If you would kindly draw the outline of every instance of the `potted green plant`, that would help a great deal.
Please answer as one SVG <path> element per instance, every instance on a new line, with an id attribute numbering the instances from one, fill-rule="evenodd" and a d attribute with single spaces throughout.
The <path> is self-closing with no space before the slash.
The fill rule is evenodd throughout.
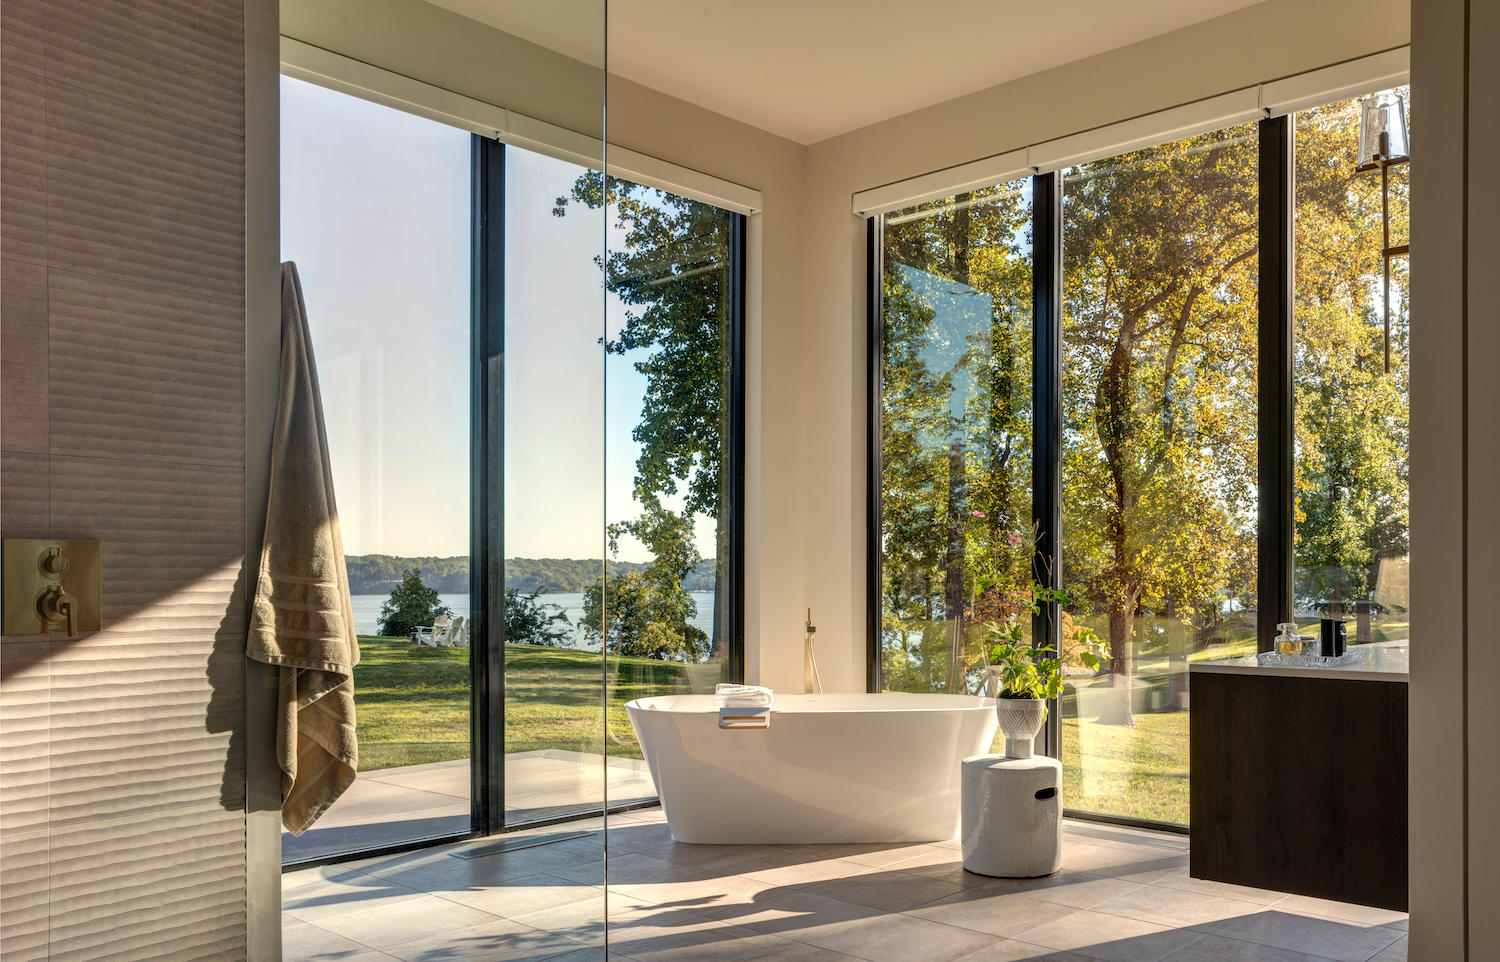
<path id="1" fill-rule="evenodd" d="M 1047 716 L 1047 703 L 1061 694 L 1064 661 L 1075 659 L 1086 668 L 1097 671 L 1101 663 L 1103 646 L 1091 628 L 1080 626 L 1073 641 L 1060 652 L 1033 646 L 1025 642 L 1023 627 L 1019 619 L 1013 617 L 1004 624 L 992 623 L 987 626 L 989 649 L 990 693 L 997 698 L 996 708 L 1000 729 L 1005 738 L 1007 758 L 1032 758 L 1034 741 Z"/>

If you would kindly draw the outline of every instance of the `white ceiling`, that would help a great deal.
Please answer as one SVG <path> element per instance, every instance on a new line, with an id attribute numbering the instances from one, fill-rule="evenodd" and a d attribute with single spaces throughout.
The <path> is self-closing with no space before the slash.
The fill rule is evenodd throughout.
<path id="1" fill-rule="evenodd" d="M 614 74 L 807 145 L 814 142 L 929 105 L 1168 32 L 1251 5 L 1261 0 L 832 0 L 608 0 L 608 62 Z M 433 0 L 440 5 L 568 55 L 598 65 L 598 23 L 602 0 Z"/>

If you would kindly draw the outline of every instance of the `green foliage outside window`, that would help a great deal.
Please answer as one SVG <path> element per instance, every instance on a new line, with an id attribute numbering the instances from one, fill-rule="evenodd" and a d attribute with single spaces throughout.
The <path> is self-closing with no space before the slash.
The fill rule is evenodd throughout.
<path id="1" fill-rule="evenodd" d="M 596 639 L 604 635 L 607 608 L 610 652 L 694 663 L 726 652 L 728 605 L 719 600 L 713 639 L 689 622 L 698 611 L 686 583 L 702 562 L 692 541 L 695 517 L 719 522 L 713 571 L 725 571 L 730 549 L 728 525 L 723 524 L 727 481 L 724 470 L 729 432 L 727 387 L 731 360 L 728 286 L 730 220 L 724 210 L 591 171 L 577 180 L 569 197 L 559 198 L 553 212 L 562 217 L 571 203 L 595 209 L 606 206 L 625 236 L 605 262 L 606 287 L 627 306 L 626 322 L 616 337 L 604 343 L 607 353 L 629 357 L 646 382 L 641 417 L 631 436 L 641 445 L 632 491 L 641 515 L 609 526 L 612 555 L 625 534 L 640 540 L 653 558 L 642 570 L 599 578 L 585 593 L 584 630 Z"/>
<path id="2" fill-rule="evenodd" d="M 383 603 L 379 617 L 378 632 L 381 636 L 396 637 L 408 636 L 419 627 L 430 627 L 438 616 L 449 616 L 453 613 L 448 607 L 441 604 L 438 590 L 423 583 L 420 569 L 410 568 L 405 570 L 401 581 L 392 591 L 389 598 Z"/>
<path id="3" fill-rule="evenodd" d="M 572 647 L 570 621 L 559 605 L 539 601 L 542 591 L 539 587 L 527 593 L 515 588 L 506 588 L 504 594 L 504 636 L 506 644 L 527 644 L 548 647 Z"/>

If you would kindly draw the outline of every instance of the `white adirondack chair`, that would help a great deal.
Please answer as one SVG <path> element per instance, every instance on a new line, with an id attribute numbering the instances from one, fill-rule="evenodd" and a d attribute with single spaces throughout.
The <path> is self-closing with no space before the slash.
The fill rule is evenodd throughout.
<path id="1" fill-rule="evenodd" d="M 457 639 L 465 632 L 465 618 L 460 616 L 452 619 L 447 628 L 435 642 L 436 647 L 453 647 L 458 645 Z"/>
<path id="2" fill-rule="evenodd" d="M 422 626 L 414 629 L 411 638 L 414 642 L 437 648 L 443 635 L 447 632 L 450 618 L 446 615 L 439 615 L 432 626 Z"/>

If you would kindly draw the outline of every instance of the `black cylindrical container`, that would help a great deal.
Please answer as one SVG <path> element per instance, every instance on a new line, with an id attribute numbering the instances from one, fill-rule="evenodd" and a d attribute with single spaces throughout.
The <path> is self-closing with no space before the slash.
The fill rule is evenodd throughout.
<path id="1" fill-rule="evenodd" d="M 1328 618 L 1322 618 L 1320 626 L 1320 656 L 1325 657 L 1338 657 L 1344 655 L 1346 648 L 1346 621 L 1342 619 Z"/>

